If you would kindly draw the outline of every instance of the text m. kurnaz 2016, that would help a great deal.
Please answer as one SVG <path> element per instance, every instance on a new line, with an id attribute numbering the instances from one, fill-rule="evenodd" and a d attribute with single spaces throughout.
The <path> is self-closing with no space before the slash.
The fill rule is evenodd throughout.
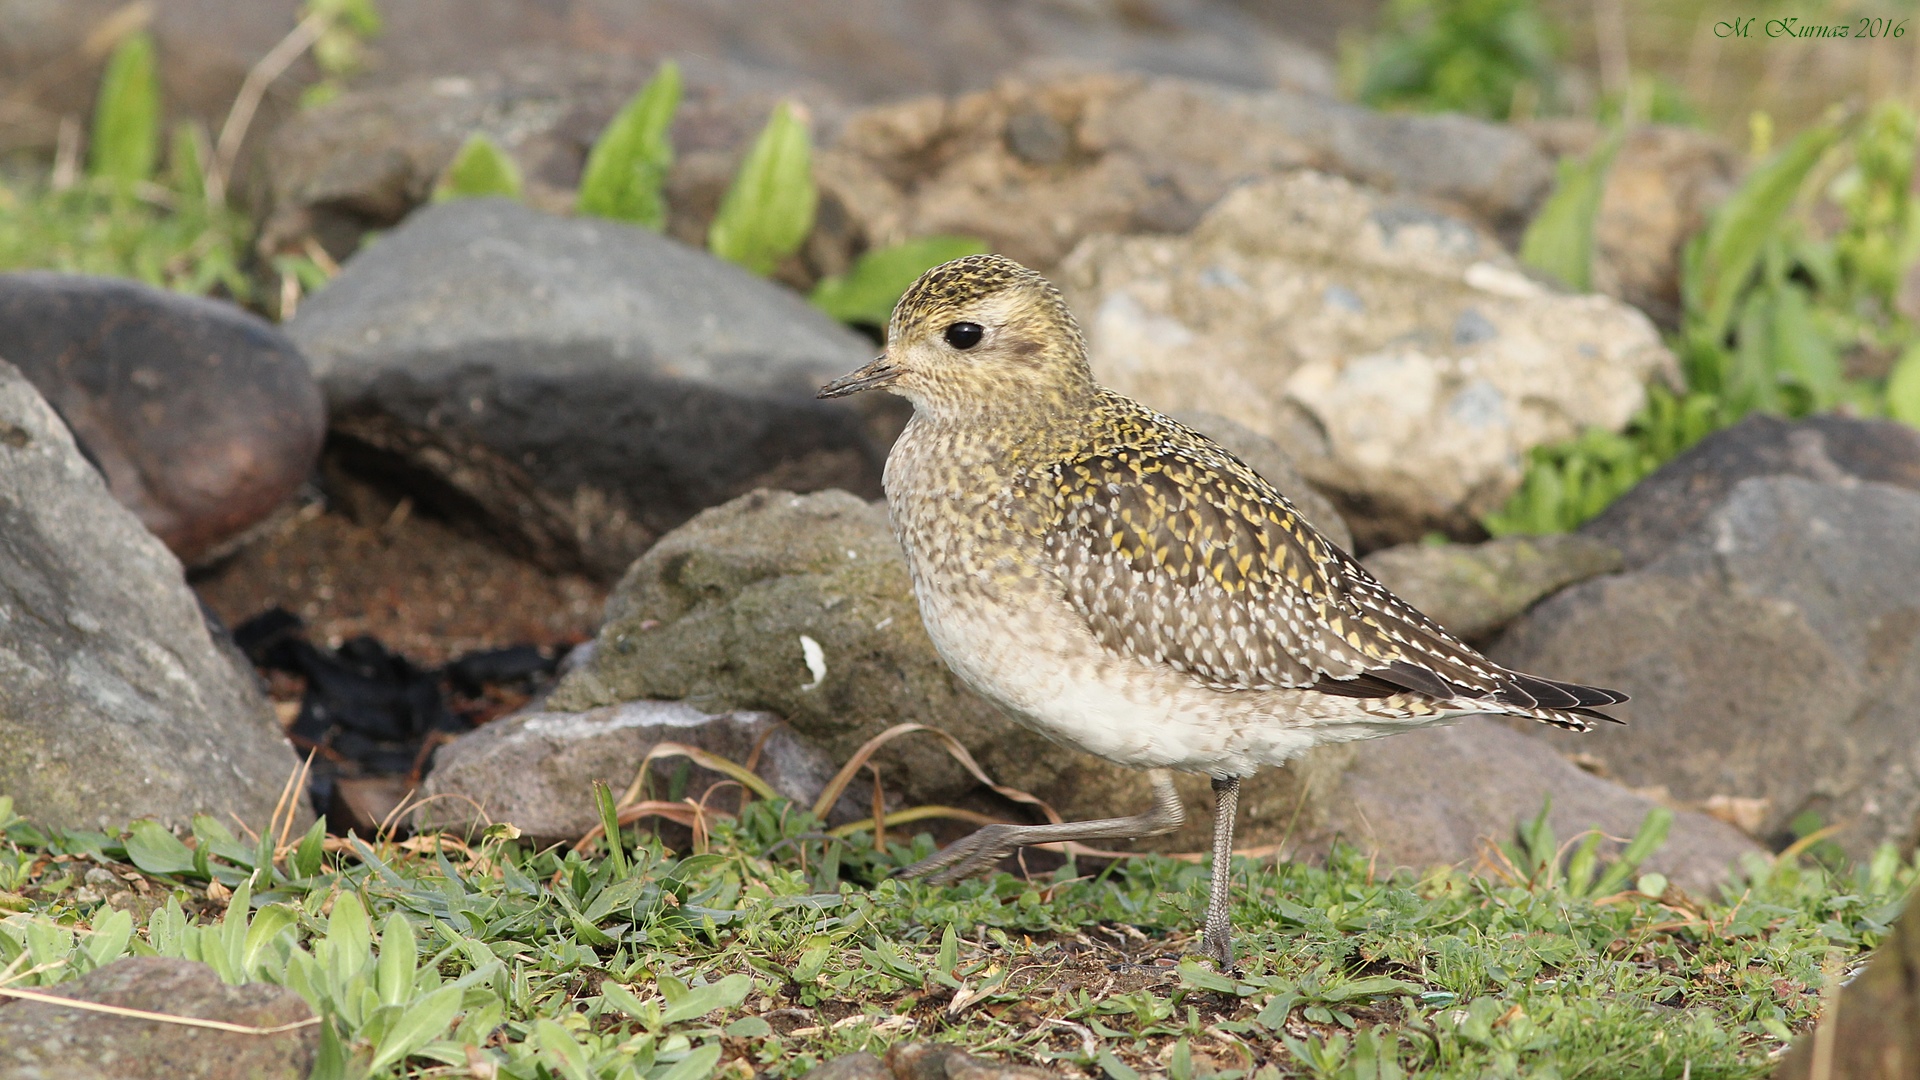
<path id="1" fill-rule="evenodd" d="M 1729 19 L 1716 23 L 1713 28 L 1716 36 L 1721 38 L 1872 39 L 1900 38 L 1905 36 L 1908 20 L 1876 17 L 1865 17 L 1837 23 L 1806 21 L 1796 17 L 1786 17 L 1763 20 L 1756 16 Z"/>

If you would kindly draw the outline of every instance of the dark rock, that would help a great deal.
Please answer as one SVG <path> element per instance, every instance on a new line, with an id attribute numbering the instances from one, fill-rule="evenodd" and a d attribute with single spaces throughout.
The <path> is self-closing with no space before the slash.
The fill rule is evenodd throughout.
<path id="1" fill-rule="evenodd" d="M 399 477 L 426 506 L 473 521 L 529 554 L 612 579 L 657 535 L 698 511 L 766 483 L 807 489 L 840 487 L 877 495 L 881 455 L 865 425 L 890 440 L 898 407 L 874 401 L 866 414 L 814 400 L 816 387 L 870 358 L 871 345 L 778 286 L 644 229 L 605 221 L 551 217 L 503 199 L 446 202 L 423 211 L 348 262 L 338 279 L 303 305 L 288 330 L 310 356 L 334 417 L 336 439 L 365 472 Z"/>
<path id="2" fill-rule="evenodd" d="M 893 1074 L 879 1057 L 864 1051 L 841 1055 L 821 1064 L 805 1074 L 806 1080 L 894 1080 Z"/>
<path id="3" fill-rule="evenodd" d="M 1825 483 L 1868 481 L 1891 484 L 1920 492 L 1920 430 L 1893 421 L 1858 419 L 1828 413 L 1793 422 L 1757 412 L 1731 428 L 1712 434 L 1641 481 L 1579 531 L 1619 548 L 1629 569 L 1645 566 L 1686 535 L 1718 507 L 1742 480 L 1765 476 L 1798 476 Z"/>
<path id="4" fill-rule="evenodd" d="M 472 829 L 478 821 L 509 822 L 540 843 L 577 839 L 600 822 L 591 793 L 594 780 L 607 782 L 617 796 L 633 781 L 646 754 L 662 741 L 689 745 L 743 765 L 757 758 L 755 772 L 780 794 L 803 805 L 812 805 L 834 774 L 836 765 L 769 714 L 740 711 L 711 715 L 682 702 L 637 701 L 576 713 L 539 710 L 496 720 L 438 749 L 422 794 L 428 801 L 416 817 L 420 828 Z M 697 765 L 689 770 L 685 790 L 694 798 L 725 777 Z M 671 759 L 651 766 L 654 776 L 671 775 L 683 762 Z M 865 817 L 861 806 L 848 801 L 846 819 Z M 738 797 L 729 793 L 718 805 L 731 809 Z"/>
<path id="5" fill-rule="evenodd" d="M 238 670 L 215 644 L 175 557 L 109 494 L 99 475 L 80 455 L 65 425 L 30 383 L 7 363 L 0 364 L 0 617 L 0 790 L 14 797 L 22 814 L 50 827 L 96 829 L 147 815 L 178 826 L 202 812 L 264 826 L 296 761 L 251 673 Z"/>
<path id="6" fill-rule="evenodd" d="M 1473 864 L 1488 853 L 1490 842 L 1513 839 L 1517 825 L 1532 820 L 1551 799 L 1549 821 L 1562 842 L 1595 827 L 1611 837 L 1633 837 L 1655 801 L 1580 769 L 1550 746 L 1493 721 L 1475 718 L 1450 726 L 1416 731 L 1356 745 L 1350 764 L 1337 780 L 1302 806 L 1289 856 L 1323 854 L 1336 837 L 1377 855 L 1385 865 L 1424 869 L 1435 864 Z M 1677 810 L 1667 842 L 1643 867 L 1663 873 L 1683 888 L 1704 893 L 1726 878 L 1729 867 L 1746 854 L 1762 854 L 1762 849 L 1731 826 L 1697 811 Z M 1608 841 L 1601 854 L 1617 854 L 1621 845 Z"/>
<path id="7" fill-rule="evenodd" d="M 1370 553 L 1362 562 L 1393 591 L 1461 637 L 1472 642 L 1485 641 L 1536 602 L 1562 588 L 1622 568 L 1620 553 L 1603 541 L 1579 535 L 1556 535 L 1537 537 L 1510 537 L 1479 544 L 1407 544 Z"/>
<path id="8" fill-rule="evenodd" d="M 1790 475 L 1745 479 L 1682 540 L 1639 568 L 1575 585 L 1530 610 L 1493 649 L 1493 658 L 1520 669 L 1626 691 L 1634 700 L 1614 710 L 1630 726 L 1594 733 L 1575 744 L 1625 783 L 1638 788 L 1664 786 L 1674 799 L 1701 806 L 1713 800 L 1760 800 L 1756 833 L 1773 841 L 1789 840 L 1788 825 L 1806 811 L 1845 827 L 1835 838 L 1852 856 L 1863 857 L 1884 841 L 1909 843 L 1920 804 L 1920 774 L 1906 764 L 1920 756 L 1920 587 L 1920 493 L 1881 483 L 1823 484 Z"/>
<path id="9" fill-rule="evenodd" d="M 1825 1002 L 1825 1013 L 1815 1030 L 1798 1038 L 1772 1075 L 1772 1080 L 1906 1080 L 1920 1072 L 1920 933 L 1911 907 L 1894 925 L 1892 934 L 1881 943 L 1863 973 Z"/>
<path id="10" fill-rule="evenodd" d="M 325 421 L 323 403 L 302 356 L 274 326 L 230 304 L 185 296 L 124 280 L 35 272 L 0 275 L 0 355 L 20 369 L 60 413 L 87 455 L 103 472 L 112 493 L 189 564 L 209 556 L 281 507 L 307 481 L 319 452 Z"/>
<path id="11" fill-rule="evenodd" d="M 855 220 L 848 238 L 869 245 L 907 236 L 950 233 L 982 237 L 995 250 L 1043 270 L 1055 267 L 1082 238 L 1095 233 L 1185 232 L 1232 187 L 1301 168 L 1319 169 L 1407 196 L 1443 201 L 1499 229 L 1526 220 L 1552 184 L 1552 163 L 1534 141 L 1509 128 L 1456 115 L 1383 114 L 1314 94 L 1283 90 L 1256 92 L 1169 77 L 1149 78 L 1104 74 L 1041 81 L 1009 79 L 989 90 L 952 99 L 926 98 L 881 106 L 855 115 L 815 163 L 824 198 L 837 200 Z"/>
<path id="12" fill-rule="evenodd" d="M 260 1028 L 314 1022 L 270 1035 L 230 1032 L 99 1013 L 38 1001 L 17 1000 L 0 1008 L 0 1078 L 15 1080 L 304 1080 L 313 1066 L 321 1032 L 310 1006 L 293 990 L 261 983 L 230 986 L 222 982 L 209 964 L 161 957 L 131 957 L 111 963 L 72 982 L 49 988 L 44 992 L 68 999 Z"/>

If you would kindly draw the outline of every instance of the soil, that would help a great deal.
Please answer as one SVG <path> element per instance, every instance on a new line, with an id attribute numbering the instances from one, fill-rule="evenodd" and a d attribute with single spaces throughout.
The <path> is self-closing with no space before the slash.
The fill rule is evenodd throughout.
<path id="1" fill-rule="evenodd" d="M 277 605 L 295 613 L 306 622 L 309 641 L 334 649 L 355 635 L 369 634 L 421 666 L 434 667 L 470 651 L 518 645 L 569 646 L 589 640 L 597 626 L 608 590 L 585 577 L 548 572 L 413 509 L 404 500 L 382 523 L 365 525 L 317 504 L 307 506 L 221 564 L 196 573 L 189 579 L 203 600 L 230 627 Z"/>

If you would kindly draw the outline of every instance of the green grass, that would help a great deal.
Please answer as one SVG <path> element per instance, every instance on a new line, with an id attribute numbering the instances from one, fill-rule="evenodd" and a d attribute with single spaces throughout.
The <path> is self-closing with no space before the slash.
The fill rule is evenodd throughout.
<path id="1" fill-rule="evenodd" d="M 925 1038 L 1092 1076 L 1349 1077 L 1760 1077 L 1786 1039 L 1810 1026 L 1823 988 L 1884 934 L 1915 871 L 1890 851 L 1848 874 L 1789 858 L 1746 866 L 1744 879 L 1713 897 L 1686 897 L 1653 874 L 1606 896 L 1617 875 L 1535 826 L 1493 858 L 1505 873 L 1388 873 L 1348 848 L 1321 867 L 1239 861 L 1234 918 L 1245 970 L 1227 979 L 1187 956 L 1204 903 L 1205 867 L 1162 857 L 938 888 L 883 876 L 932 848 L 925 836 L 876 852 L 869 833 L 829 841 L 811 815 L 782 801 L 760 801 L 715 822 L 706 852 L 680 855 L 632 832 L 622 860 L 526 849 L 498 831 L 480 843 L 324 841 L 317 831 L 275 853 L 202 818 L 190 846 L 149 823 L 124 836 L 49 834 L 11 818 L 0 857 L 0 986 L 56 985 L 127 952 L 204 958 L 230 981 L 261 979 L 295 988 L 324 1016 L 320 1077 L 445 1075 L 477 1054 L 515 1078 L 794 1076 L 837 1054 Z M 132 885 L 104 900 L 85 875 L 99 865 Z"/>

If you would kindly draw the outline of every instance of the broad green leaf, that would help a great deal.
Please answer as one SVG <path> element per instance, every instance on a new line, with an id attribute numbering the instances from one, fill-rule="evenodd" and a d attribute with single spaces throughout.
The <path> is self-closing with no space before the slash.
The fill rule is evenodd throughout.
<path id="1" fill-rule="evenodd" d="M 405 1006 L 404 1010 L 377 1042 L 369 1071 L 376 1072 L 399 1061 L 445 1032 L 461 1007 L 463 992 L 459 987 L 449 985 Z"/>
<path id="2" fill-rule="evenodd" d="M 1813 168 L 1843 134 L 1840 124 L 1826 122 L 1801 133 L 1792 142 L 1755 170 L 1739 188 L 1711 214 L 1708 226 L 1688 246 L 1682 272 L 1682 291 L 1691 335 L 1708 343 L 1722 340 L 1735 317 L 1736 305 L 1750 280 L 1766 245 L 1773 239 Z"/>
<path id="3" fill-rule="evenodd" d="M 138 820 L 129 825 L 129 835 L 125 843 L 129 857 L 136 867 L 149 873 L 162 874 L 184 874 L 194 870 L 194 852 L 165 828 L 153 820 Z"/>
<path id="4" fill-rule="evenodd" d="M 1556 187 L 1525 232 L 1520 249 L 1520 261 L 1551 276 L 1576 292 L 1590 292 L 1595 230 L 1607 174 L 1625 138 L 1624 128 L 1613 131 L 1583 159 L 1565 158 L 1559 163 Z"/>
<path id="5" fill-rule="evenodd" d="M 311 878 L 322 869 L 324 857 L 324 843 L 326 836 L 326 818 L 322 816 L 316 819 L 297 847 L 291 859 L 291 867 L 296 878 Z"/>
<path id="6" fill-rule="evenodd" d="M 251 869 L 255 866 L 255 851 L 241 842 L 223 825 L 209 815 L 201 814 L 193 816 L 192 827 L 200 849 L 237 865 Z"/>
<path id="7" fill-rule="evenodd" d="M 659 1076 L 656 1080 L 704 1080 L 712 1074 L 722 1054 L 722 1047 L 715 1041 L 693 1050 L 688 1056 L 672 1066 Z"/>
<path id="8" fill-rule="evenodd" d="M 812 228 L 818 195 L 811 174 L 811 151 L 809 130 L 787 102 L 776 106 L 768 122 L 749 151 L 710 226 L 708 242 L 712 253 L 762 275 L 770 274 L 781 260 L 798 251 Z"/>
<path id="9" fill-rule="evenodd" d="M 519 170 L 510 157 L 484 134 L 477 132 L 468 136 L 440 177 L 432 197 L 435 202 L 461 198 L 497 196 L 518 199 L 523 187 Z"/>
<path id="10" fill-rule="evenodd" d="M 658 1003 L 643 1002 L 622 984 L 608 980 L 600 985 L 601 996 L 608 1004 L 650 1028 L 660 1027 L 660 1008 Z"/>
<path id="11" fill-rule="evenodd" d="M 418 960 L 416 941 L 410 921 L 401 912 L 395 911 L 388 919 L 382 932 L 375 980 L 382 1003 L 396 1005 L 405 1004 L 414 995 L 415 975 Z"/>
<path id="12" fill-rule="evenodd" d="M 574 1036 L 558 1023 L 546 1018 L 538 1018 L 531 1025 L 532 1040 L 550 1060 L 557 1062 L 567 1080 L 596 1080 L 585 1049 Z"/>
<path id="13" fill-rule="evenodd" d="M 131 915 L 123 910 L 112 910 L 94 920 L 91 935 L 85 940 L 85 950 L 95 967 L 102 966 L 116 959 L 125 952 L 132 936 L 133 924 Z"/>
<path id="14" fill-rule="evenodd" d="M 810 295 L 811 303 L 839 321 L 885 327 L 900 296 L 926 270 L 949 261 L 989 250 L 985 242 L 969 237 L 940 235 L 916 239 L 863 254 L 846 274 L 822 279 Z"/>
<path id="15" fill-rule="evenodd" d="M 686 994 L 670 1004 L 662 1011 L 661 1024 L 667 1025 L 704 1016 L 715 1010 L 732 1008 L 744 1001 L 752 986 L 752 978 L 745 974 L 737 973 L 725 977 L 716 983 L 689 988 Z"/>
<path id="16" fill-rule="evenodd" d="M 335 984 L 342 984 L 366 966 L 371 956 L 371 922 L 356 893 L 344 892 L 334 899 L 325 938 L 317 946 L 319 959 L 326 965 Z"/>
<path id="17" fill-rule="evenodd" d="M 678 66 L 669 60 L 605 128 L 589 153 L 576 203 L 578 213 L 632 222 L 658 231 L 665 226 L 666 212 L 662 191 L 674 158 L 669 131 L 683 91 Z"/>
<path id="18" fill-rule="evenodd" d="M 151 179 L 157 164 L 160 136 L 160 107 L 153 38 L 145 32 L 135 32 L 120 42 L 106 64 L 95 105 L 89 159 L 89 175 L 127 185 Z"/>
<path id="19" fill-rule="evenodd" d="M 274 941 L 297 923 L 296 912 L 286 904 L 273 903 L 264 905 L 255 913 L 247 932 L 242 959 L 243 968 L 250 979 L 261 975 L 261 965 Z"/>

